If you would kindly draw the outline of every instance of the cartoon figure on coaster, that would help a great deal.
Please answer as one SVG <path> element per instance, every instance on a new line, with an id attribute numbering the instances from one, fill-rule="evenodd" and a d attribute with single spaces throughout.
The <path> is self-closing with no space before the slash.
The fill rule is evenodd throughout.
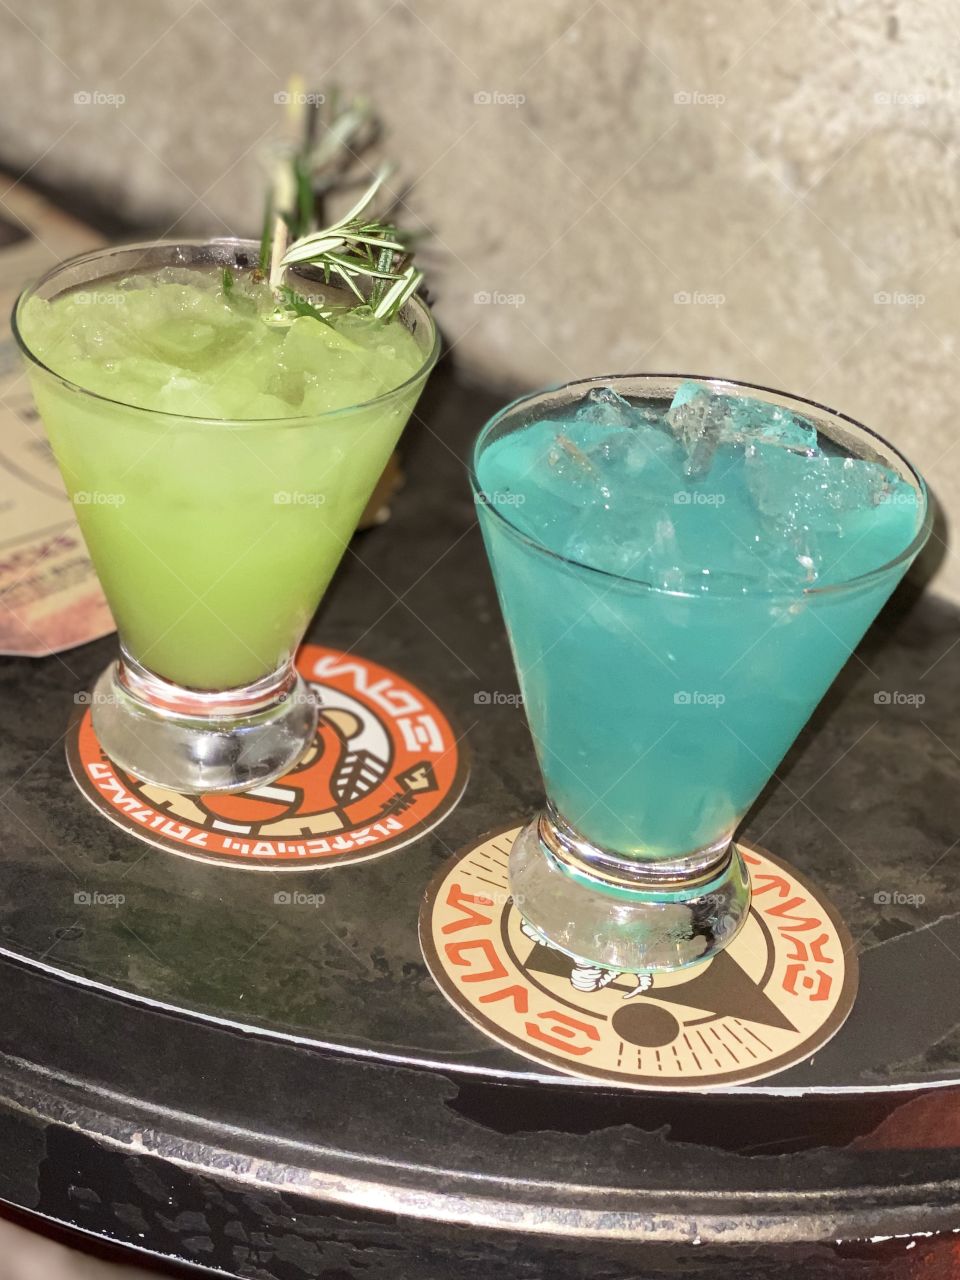
<path id="1" fill-rule="evenodd" d="M 621 972 L 590 965 L 575 965 L 570 973 L 570 981 L 575 990 L 585 993 L 592 993 L 603 989 L 618 979 L 635 980 L 637 987 L 621 996 L 625 1000 L 648 991 L 654 986 L 654 974 L 648 973 Z M 547 939 L 525 920 L 521 920 L 521 929 L 524 935 L 539 945 L 558 951 Z"/>
<path id="2" fill-rule="evenodd" d="M 344 693 L 337 694 L 337 704 L 321 707 L 315 739 L 296 767 L 279 780 L 244 792 L 187 796 L 127 777 L 128 785 L 155 806 L 204 828 L 269 837 L 326 835 L 379 821 L 408 808 L 418 794 L 436 789 L 437 783 L 430 761 L 419 761 L 414 767 L 392 775 L 394 752 L 388 731 L 372 711 Z M 324 700 L 332 701 L 332 690 L 323 689 Z"/>

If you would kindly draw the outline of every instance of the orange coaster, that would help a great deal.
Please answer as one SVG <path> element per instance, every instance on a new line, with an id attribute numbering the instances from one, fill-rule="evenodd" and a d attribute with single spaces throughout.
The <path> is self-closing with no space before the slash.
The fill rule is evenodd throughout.
<path id="1" fill-rule="evenodd" d="M 67 737 L 67 762 L 81 792 L 104 816 L 144 842 L 188 857 L 244 868 L 297 869 L 367 860 L 401 848 L 438 824 L 456 805 L 465 787 L 468 772 L 465 751 L 446 717 L 431 699 L 399 675 L 366 659 L 308 644 L 298 654 L 297 667 L 316 695 L 321 709 L 316 740 L 294 771 L 271 783 L 243 793 L 184 795 L 139 781 L 105 756 L 94 733 L 89 708 L 74 715 Z"/>
<path id="2" fill-rule="evenodd" d="M 510 827 L 459 853 L 429 885 L 420 914 L 420 938 L 425 960 L 440 989 L 462 1015 L 495 1040 L 539 1063 L 572 1074 L 644 1089 L 695 1090 L 759 1080 L 806 1059 L 835 1034 L 850 1013 L 858 986 L 858 965 L 852 940 L 833 907 L 792 868 L 760 848 L 738 844 L 751 874 L 753 898 L 747 922 L 728 949 L 702 965 L 669 974 L 624 974 L 576 965 L 568 956 L 538 941 L 525 929 L 508 893 L 507 860 L 519 827 Z"/>

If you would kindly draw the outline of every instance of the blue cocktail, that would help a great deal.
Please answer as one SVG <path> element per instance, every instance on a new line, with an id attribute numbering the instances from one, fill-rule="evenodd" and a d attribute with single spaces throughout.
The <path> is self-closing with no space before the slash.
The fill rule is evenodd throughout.
<path id="1" fill-rule="evenodd" d="M 546 811 L 519 837 L 511 863 L 512 886 L 525 916 L 548 940 L 581 960 L 621 969 L 669 968 L 705 959 L 730 941 L 745 918 L 749 895 L 745 871 L 731 840 L 734 830 L 927 537 L 930 522 L 924 483 L 899 454 L 867 429 L 821 407 L 759 389 L 712 381 L 638 377 L 584 381 L 519 401 L 490 421 L 476 444 L 473 478 L 485 535 L 547 793 Z"/>

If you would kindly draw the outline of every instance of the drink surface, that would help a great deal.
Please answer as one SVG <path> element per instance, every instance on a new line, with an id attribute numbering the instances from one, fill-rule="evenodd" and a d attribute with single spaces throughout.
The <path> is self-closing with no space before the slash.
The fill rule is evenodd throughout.
<path id="1" fill-rule="evenodd" d="M 167 413 L 192 417 L 263 419 L 311 416 L 364 403 L 408 380 L 424 362 L 414 339 L 398 320 L 383 324 L 360 312 L 338 308 L 329 324 L 309 315 L 273 320 L 277 305 L 267 284 L 232 270 L 166 267 L 143 275 L 133 275 L 66 293 L 50 301 L 34 296 L 27 300 L 19 320 L 28 346 L 58 375 L 109 399 Z"/>
<path id="2" fill-rule="evenodd" d="M 25 344 L 48 369 L 95 396 L 84 394 L 32 369 L 34 394 L 125 647 L 149 670 L 191 689 L 220 689 L 247 684 L 276 670 L 298 641 L 346 547 L 361 512 L 417 397 L 419 384 L 375 405 L 368 403 L 409 381 L 424 365 L 425 354 L 400 320 L 383 323 L 343 310 L 328 324 L 307 314 L 277 325 L 270 291 L 247 276 L 215 269 L 168 268 L 97 284 L 47 301 L 34 295 L 23 307 L 18 321 Z"/>
<path id="3" fill-rule="evenodd" d="M 595 844 L 634 856 L 671 857 L 702 847 L 733 831 L 906 568 L 906 563 L 851 586 L 907 549 L 918 531 L 921 501 L 916 491 L 883 463 L 854 456 L 817 432 L 811 423 L 760 401 L 711 394 L 696 384 L 682 384 L 671 407 L 627 403 L 609 389 L 592 392 L 577 410 L 557 421 L 536 421 L 483 442 L 476 462 L 481 518 L 548 794 L 568 821 Z"/>

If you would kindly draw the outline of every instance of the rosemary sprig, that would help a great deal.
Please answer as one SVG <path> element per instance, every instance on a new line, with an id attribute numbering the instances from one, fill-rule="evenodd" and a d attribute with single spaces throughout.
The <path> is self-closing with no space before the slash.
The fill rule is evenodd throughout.
<path id="1" fill-rule="evenodd" d="M 368 101 L 358 98 L 342 108 L 336 90 L 325 100 L 323 95 L 305 95 L 300 80 L 291 81 L 289 127 L 298 137 L 271 147 L 269 182 L 258 268 L 268 278 L 278 304 L 277 322 L 286 314 L 310 314 L 325 320 L 332 314 L 307 302 L 293 303 L 299 296 L 283 282 L 287 267 L 310 265 L 320 268 L 326 283 L 336 278 L 356 297 L 355 309 L 365 308 L 378 320 L 388 320 L 397 314 L 419 286 L 424 275 L 412 265 L 412 251 L 407 240 L 393 224 L 371 215 L 370 209 L 388 174 L 382 170 L 350 210 L 327 226 L 317 227 L 318 206 L 321 217 L 327 194 L 335 186 L 359 150 L 374 140 L 380 129 Z M 359 284 L 366 279 L 366 292 Z"/>
<path id="2" fill-rule="evenodd" d="M 369 208 L 388 175 L 382 170 L 350 210 L 328 226 L 298 239 L 287 248 L 280 260 L 280 268 L 309 264 L 320 268 L 327 283 L 336 276 L 351 291 L 361 306 L 369 307 L 376 319 L 388 319 L 395 315 L 418 288 L 424 274 L 409 263 L 410 253 L 394 225 L 369 216 Z M 364 295 L 357 283 L 362 277 L 373 281 L 370 297 Z"/>

